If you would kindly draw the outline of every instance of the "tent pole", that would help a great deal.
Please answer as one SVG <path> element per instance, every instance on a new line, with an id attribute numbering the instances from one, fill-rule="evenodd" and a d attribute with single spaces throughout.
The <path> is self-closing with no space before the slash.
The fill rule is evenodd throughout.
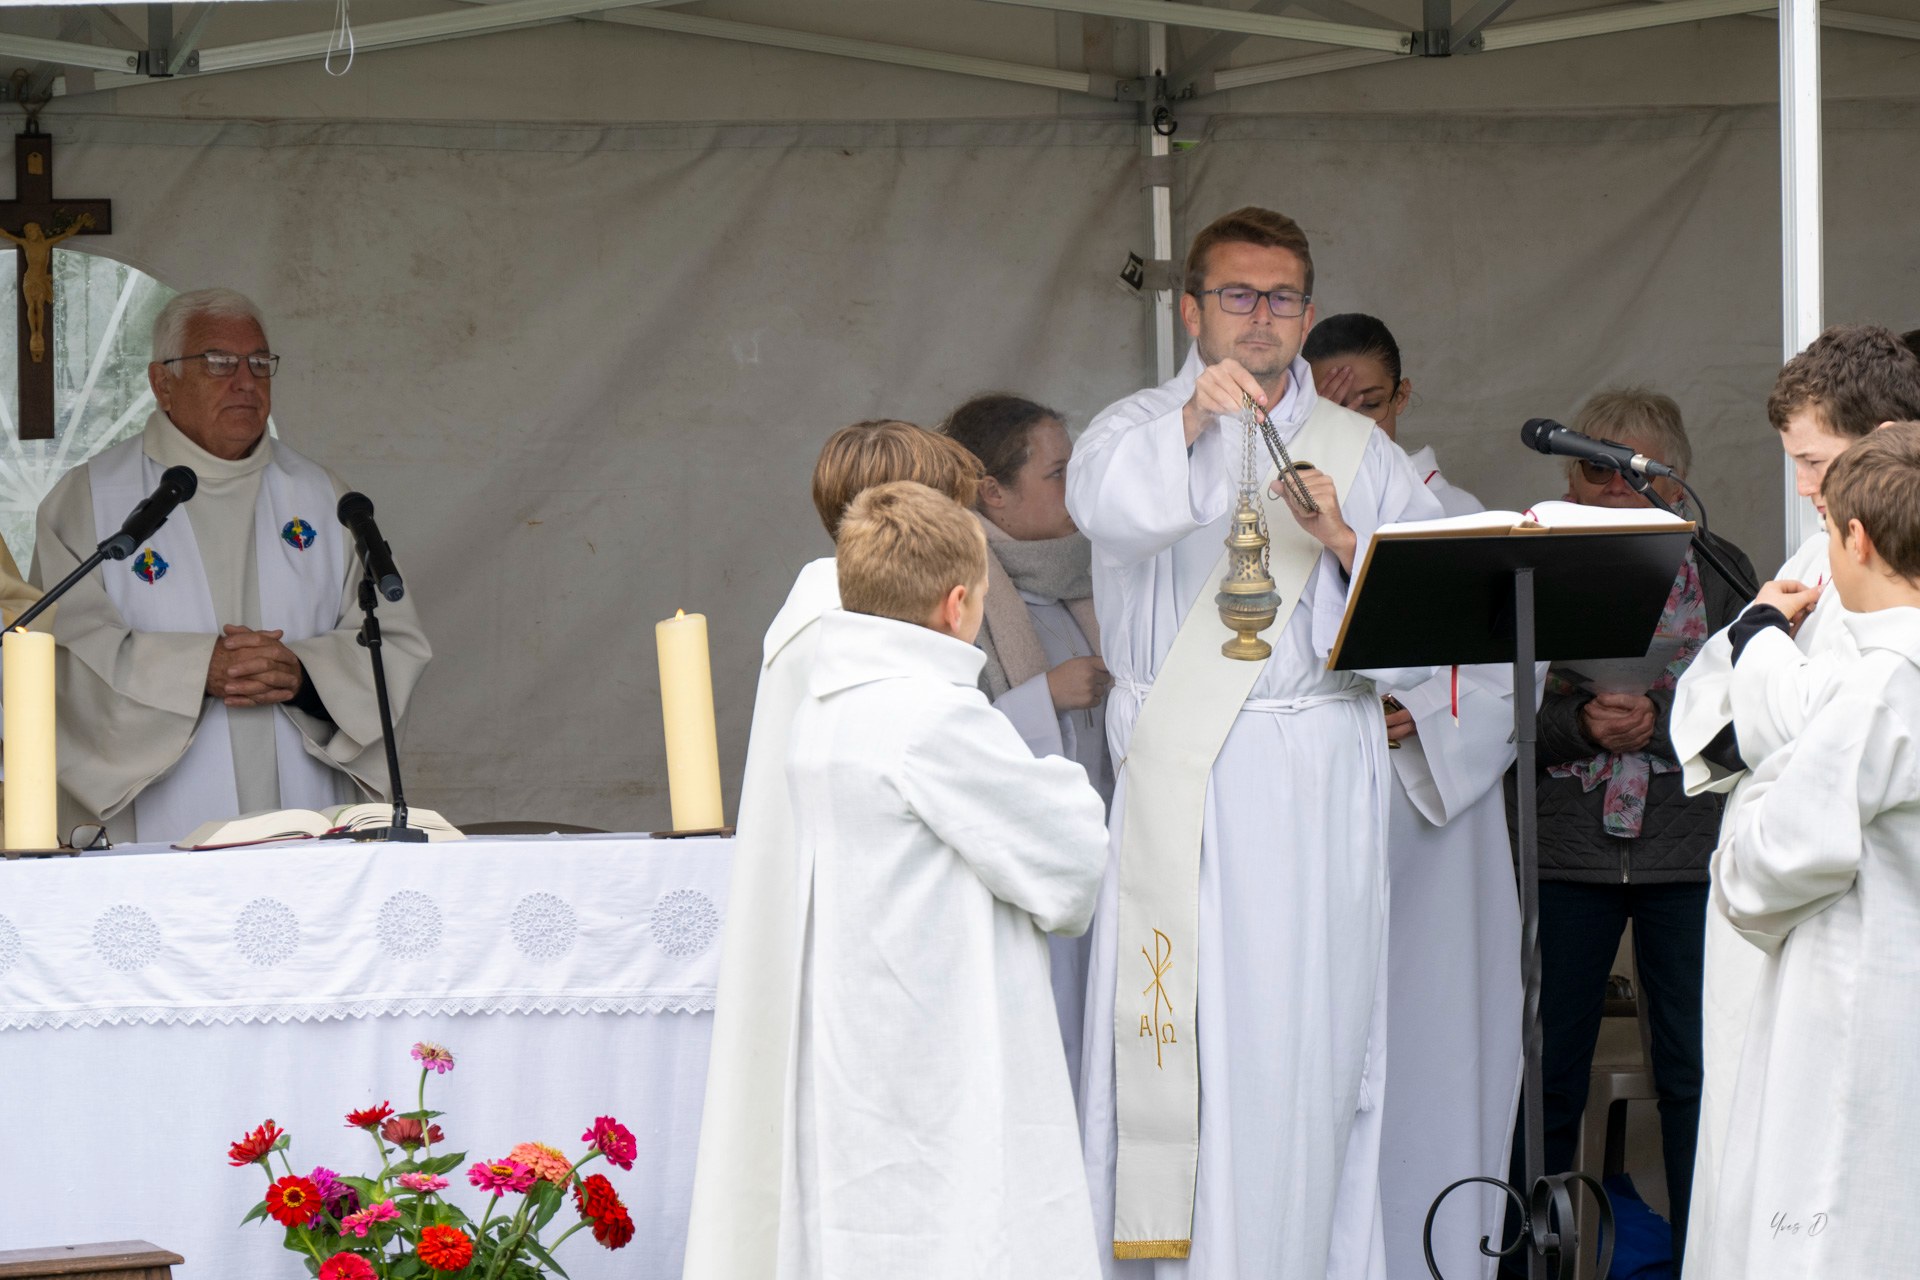
<path id="1" fill-rule="evenodd" d="M 1823 257 L 1819 0 L 1779 0 L 1781 160 L 1782 288 L 1783 351 L 1787 360 L 1806 348 L 1821 331 L 1823 320 Z M 1784 531 L 1787 556 L 1821 528 L 1811 503 L 1797 495 L 1791 463 L 1784 470 Z"/>
<path id="2" fill-rule="evenodd" d="M 1152 313 L 1157 385 L 1171 380 L 1175 372 L 1173 308 L 1174 290 L 1163 288 L 1154 290 Z M 1172 263 L 1173 253 L 1170 186 L 1156 184 L 1148 187 L 1152 225 L 1152 257 L 1157 261 Z M 1147 27 L 1147 65 L 1145 71 L 1150 80 L 1166 71 L 1168 55 L 1167 26 L 1162 23 L 1149 23 Z M 1143 124 L 1147 155 L 1156 158 L 1170 156 L 1171 139 L 1156 129 L 1148 103 Z M 1172 265 L 1177 280 L 1180 264 Z"/>

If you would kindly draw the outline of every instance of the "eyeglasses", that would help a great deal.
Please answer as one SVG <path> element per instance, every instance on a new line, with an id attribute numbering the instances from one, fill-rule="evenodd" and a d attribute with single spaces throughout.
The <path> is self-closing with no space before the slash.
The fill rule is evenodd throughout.
<path id="1" fill-rule="evenodd" d="M 1221 312 L 1236 315 L 1248 315 L 1254 313 L 1261 298 L 1266 298 L 1270 313 L 1276 318 L 1292 318 L 1302 316 L 1311 299 L 1311 295 L 1289 289 L 1264 291 L 1242 286 L 1231 286 L 1217 289 L 1194 291 L 1194 297 L 1203 297 L 1209 294 L 1216 295 Z"/>
<path id="2" fill-rule="evenodd" d="M 67 847 L 77 851 L 90 851 L 112 849 L 105 826 L 96 824 L 84 824 L 74 827 L 70 832 Z"/>
<path id="3" fill-rule="evenodd" d="M 208 375 L 215 378 L 229 377 L 237 372 L 243 359 L 254 376 L 263 380 L 275 376 L 281 358 L 275 354 L 254 354 L 243 357 L 234 353 L 217 350 L 209 350 L 204 352 L 160 361 L 163 366 L 193 360 L 203 360 Z"/>

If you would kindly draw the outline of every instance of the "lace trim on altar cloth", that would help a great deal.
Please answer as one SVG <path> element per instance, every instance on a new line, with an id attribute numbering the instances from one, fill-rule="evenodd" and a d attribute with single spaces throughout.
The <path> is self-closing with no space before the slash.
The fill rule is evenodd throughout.
<path id="1" fill-rule="evenodd" d="M 715 1008 L 714 991 L 707 989 L 679 993 L 607 997 L 517 996 L 398 998 L 221 1006 L 130 1006 L 52 1011 L 0 1011 L 0 1030 L 28 1030 L 119 1025 L 226 1025 L 256 1022 L 304 1022 L 387 1016 L 514 1014 L 707 1014 Z"/>

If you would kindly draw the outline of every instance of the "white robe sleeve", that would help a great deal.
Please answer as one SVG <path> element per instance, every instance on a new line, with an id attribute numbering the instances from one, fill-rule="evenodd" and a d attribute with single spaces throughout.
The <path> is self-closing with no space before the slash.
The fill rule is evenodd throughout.
<path id="1" fill-rule="evenodd" d="M 993 704 L 1012 724 L 1035 756 L 1068 756 L 1060 725 L 1060 718 L 1054 706 L 1046 673 L 1041 673 L 1002 694 Z"/>
<path id="2" fill-rule="evenodd" d="M 1513 703 L 1510 666 L 1491 664 L 1459 669 L 1460 716 L 1457 724 L 1453 716 L 1451 671 L 1393 696 L 1413 715 L 1417 732 L 1388 755 L 1410 801 L 1428 822 L 1442 827 L 1461 815 L 1498 784 L 1515 759 Z"/>
<path id="3" fill-rule="evenodd" d="M 89 818 L 107 818 L 119 811 L 147 784 L 173 766 L 187 748 L 200 717 L 215 637 L 200 633 L 134 632 L 123 619 L 107 594 L 101 570 L 83 577 L 59 602 L 53 629 L 57 639 L 56 674 L 60 695 L 57 735 L 61 788 Z M 92 495 L 84 467 L 66 475 L 42 503 L 37 513 L 33 581 L 41 586 L 61 580 L 93 552 L 96 544 Z"/>
<path id="4" fill-rule="evenodd" d="M 1041 930 L 1072 935 L 1083 933 L 1090 923 L 1109 849 L 1102 801 L 1079 764 L 1060 757 L 1034 757 L 1006 719 L 978 695 L 955 698 L 908 740 L 898 774 L 902 795 L 913 811 L 943 843 L 955 850 L 996 897 L 1032 915 Z"/>
<path id="5" fill-rule="evenodd" d="M 374 794 L 391 797 L 388 772 L 369 652 L 357 642 L 362 616 L 358 600 L 360 564 L 350 544 L 338 624 L 332 631 L 286 645 L 302 662 L 307 678 L 334 720 L 331 724 L 284 704 L 283 709 L 302 733 L 311 754 L 353 777 Z M 432 655 L 420 621 L 414 587 L 410 582 L 406 596 L 397 604 L 380 599 L 377 610 L 392 719 L 399 733 L 414 690 Z"/>
<path id="6" fill-rule="evenodd" d="M 1750 638 L 1728 680 L 1727 698 L 1743 759 L 1761 761 L 1783 748 L 1804 730 L 1826 695 L 1830 682 L 1841 673 L 1841 654 L 1830 652 L 1814 658 L 1802 652 L 1785 631 L 1770 627 Z M 1847 645 L 1845 657 L 1856 660 L 1860 654 L 1856 646 Z"/>
<path id="7" fill-rule="evenodd" d="M 1130 564 L 1151 558 L 1196 531 L 1228 515 L 1234 489 L 1218 419 L 1203 430 L 1190 452 L 1186 445 L 1182 408 L 1177 408 L 1147 420 L 1130 420 L 1120 412 L 1095 421 L 1076 445 L 1068 468 L 1066 498 L 1070 515 L 1103 555 L 1118 564 Z"/>
<path id="8" fill-rule="evenodd" d="M 1796 925 L 1825 909 L 1853 886 L 1862 859 L 1863 829 L 1880 811 L 1920 798 L 1920 768 L 1916 767 L 1911 693 L 1890 705 L 1886 680 L 1856 680 L 1825 705 L 1797 737 L 1756 765 L 1745 803 L 1739 807 L 1713 860 L 1713 892 L 1733 926 L 1765 951 L 1776 951 Z"/>

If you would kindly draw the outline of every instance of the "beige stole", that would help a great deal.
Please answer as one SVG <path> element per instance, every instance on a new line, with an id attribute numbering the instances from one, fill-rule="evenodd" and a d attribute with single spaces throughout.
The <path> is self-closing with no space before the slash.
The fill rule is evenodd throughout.
<path id="1" fill-rule="evenodd" d="M 1233 634 L 1220 619 L 1210 593 L 1203 591 L 1186 618 L 1148 693 L 1127 747 L 1125 816 L 1120 850 L 1117 977 L 1114 1022 L 1118 1160 L 1113 1249 L 1117 1259 L 1186 1258 L 1190 1252 L 1199 1134 L 1199 1080 L 1196 1027 L 1199 864 L 1207 789 L 1213 763 L 1265 664 L 1227 658 L 1220 647 Z M 1371 434 L 1371 423 L 1320 398 L 1288 451 L 1329 475 L 1343 498 L 1348 493 Z M 1271 477 L 1261 491 L 1271 543 L 1270 567 L 1281 604 L 1269 638 L 1282 635 L 1324 547 L 1298 526 L 1284 500 L 1271 497 Z M 1224 550 L 1210 580 L 1223 578 L 1228 560 Z"/>

